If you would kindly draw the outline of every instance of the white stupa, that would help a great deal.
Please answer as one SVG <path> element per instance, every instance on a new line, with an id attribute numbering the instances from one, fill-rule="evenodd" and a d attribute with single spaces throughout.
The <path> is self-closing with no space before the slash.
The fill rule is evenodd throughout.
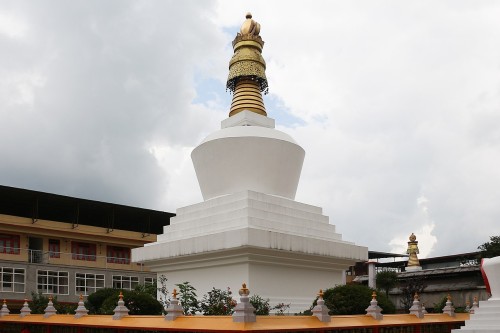
<path id="1" fill-rule="evenodd" d="M 305 152 L 289 135 L 275 129 L 275 121 L 267 116 L 261 93 L 267 90 L 264 59 L 261 54 L 264 43 L 259 35 L 260 26 L 249 13 L 233 43 L 234 53 L 229 66 L 230 71 L 227 86 L 234 94 L 229 117 L 222 121 L 221 129 L 209 135 L 191 154 L 204 202 L 177 209 L 176 215 L 155 242 L 132 251 L 133 261 L 143 263 L 153 271 L 167 276 L 169 290 L 173 290 L 175 284 L 188 281 L 197 289 L 199 296 L 214 288 L 229 288 L 236 292 L 245 281 L 253 293 L 271 299 L 271 304 L 291 303 L 290 313 L 308 309 L 318 290 L 344 283 L 346 269 L 358 261 L 367 260 L 367 248 L 343 240 L 320 207 L 294 202 Z"/>

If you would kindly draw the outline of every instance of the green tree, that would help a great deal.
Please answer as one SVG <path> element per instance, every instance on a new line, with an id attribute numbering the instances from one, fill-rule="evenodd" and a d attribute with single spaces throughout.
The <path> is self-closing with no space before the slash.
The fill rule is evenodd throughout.
<path id="1" fill-rule="evenodd" d="M 249 300 L 249 301 L 255 309 L 255 314 L 258 315 L 269 315 L 271 308 L 270 304 L 269 303 L 269 298 L 265 299 L 258 295 L 252 295 Z"/>
<path id="2" fill-rule="evenodd" d="M 159 302 L 163 305 L 164 311 L 163 311 L 165 314 L 165 310 L 170 304 L 170 297 L 169 292 L 166 286 L 166 284 L 168 280 L 165 275 L 161 274 L 158 278 L 159 285 L 157 287 L 157 293 Z"/>
<path id="3" fill-rule="evenodd" d="M 153 315 L 162 314 L 163 305 L 157 300 L 148 292 L 123 290 L 123 298 L 125 305 L 130 311 L 130 315 Z M 103 288 L 90 295 L 89 296 L 86 303 L 87 308 L 90 314 L 104 314 L 108 315 L 113 313 L 119 299 L 120 290 L 111 288 Z"/>
<path id="4" fill-rule="evenodd" d="M 490 258 L 498 256 L 500 256 L 500 236 L 490 236 L 490 241 L 483 244 L 478 247 L 478 248 L 481 252 L 481 258 Z"/>
<path id="5" fill-rule="evenodd" d="M 201 309 L 204 315 L 231 315 L 236 305 L 236 301 L 232 297 L 232 293 L 230 289 L 223 290 L 214 288 L 206 294 L 205 294 L 201 303 Z"/>
<path id="6" fill-rule="evenodd" d="M 364 285 L 354 284 L 350 284 L 348 285 L 343 285 L 327 289 L 324 293 L 323 298 L 327 307 L 328 307 L 330 315 L 343 315 L 366 314 L 365 309 L 369 306 L 372 299 L 372 294 L 374 290 Z M 395 305 L 384 295 L 382 294 L 377 296 L 378 305 L 383 309 L 383 313 L 386 314 L 395 313 Z M 311 308 L 317 304 L 317 298 L 315 299 Z"/>
<path id="7" fill-rule="evenodd" d="M 28 304 L 33 314 L 44 314 L 44 311 L 48 304 L 49 300 L 49 296 L 41 294 L 41 292 L 37 293 L 31 292 L 32 300 Z M 57 297 L 55 295 L 52 300 L 54 306 L 59 314 L 66 314 L 74 312 L 77 306 L 76 304 L 62 304 L 57 301 Z"/>
<path id="8" fill-rule="evenodd" d="M 187 281 L 180 284 L 175 284 L 179 289 L 179 300 L 184 311 L 184 315 L 194 315 L 200 311 L 200 304 L 197 298 L 196 289 Z"/>
<path id="9" fill-rule="evenodd" d="M 401 285 L 400 289 L 402 293 L 400 301 L 402 306 L 406 312 L 409 310 L 413 303 L 414 299 L 415 293 L 421 295 L 426 287 L 425 281 L 425 277 L 413 277 L 407 279 L 399 284 Z"/>
<path id="10" fill-rule="evenodd" d="M 388 296 L 389 298 L 389 292 L 391 289 L 396 287 L 398 283 L 398 276 L 396 272 L 394 271 L 387 270 L 377 273 L 376 278 L 376 284 L 377 288 L 384 291 L 387 298 Z"/>
<path id="11" fill-rule="evenodd" d="M 155 279 L 154 282 L 151 284 L 141 284 L 137 285 L 134 289 L 135 291 L 149 294 L 153 297 L 156 298 L 157 296 L 157 283 Z"/>

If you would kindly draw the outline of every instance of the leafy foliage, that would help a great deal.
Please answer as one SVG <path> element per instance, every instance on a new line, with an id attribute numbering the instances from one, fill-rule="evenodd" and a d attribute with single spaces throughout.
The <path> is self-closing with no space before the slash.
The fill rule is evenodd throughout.
<path id="1" fill-rule="evenodd" d="M 330 315 L 343 315 L 366 314 L 365 310 L 369 305 L 372 298 L 372 294 L 374 290 L 364 285 L 354 284 L 350 284 L 348 285 L 343 285 L 327 289 L 324 293 L 323 298 L 327 307 L 328 307 Z M 377 296 L 378 305 L 382 308 L 384 314 L 395 313 L 395 305 L 383 294 Z M 317 298 L 313 303 L 311 310 L 317 303 Z"/>
<path id="2" fill-rule="evenodd" d="M 282 303 L 278 303 L 277 305 L 272 308 L 272 310 L 276 310 L 275 314 L 278 316 L 284 316 L 286 311 L 289 309 L 291 304 L 289 302 L 288 304 Z"/>
<path id="3" fill-rule="evenodd" d="M 136 286 L 134 290 L 138 292 L 145 293 L 149 294 L 150 295 L 154 298 L 158 297 L 157 296 L 157 283 L 155 279 L 154 282 L 151 284 L 140 284 Z"/>
<path id="4" fill-rule="evenodd" d="M 204 315 L 231 315 L 233 312 L 236 305 L 236 301 L 232 297 L 232 293 L 229 287 L 225 290 L 213 288 L 206 294 L 205 294 L 201 303 L 201 309 Z"/>
<path id="5" fill-rule="evenodd" d="M 439 302 L 434 304 L 433 312 L 436 313 L 442 313 L 447 301 L 447 296 L 444 296 Z M 461 306 L 463 307 L 458 306 L 460 307 L 455 307 L 455 310 L 453 310 L 457 313 L 462 313 L 466 312 L 465 309 L 465 307 Z"/>
<path id="6" fill-rule="evenodd" d="M 265 299 L 258 295 L 252 295 L 249 300 L 249 301 L 255 309 L 255 314 L 258 315 L 269 315 L 271 308 L 270 304 L 269 303 L 269 299 Z"/>
<path id="7" fill-rule="evenodd" d="M 194 315 L 200 311 L 200 304 L 197 298 L 196 289 L 187 281 L 180 284 L 175 284 L 179 289 L 179 300 L 184 311 L 184 315 Z"/>
<path id="8" fill-rule="evenodd" d="M 166 283 L 168 280 L 165 275 L 161 274 L 158 278 L 159 286 L 157 286 L 157 293 L 159 302 L 161 303 L 164 309 L 165 310 L 170 304 L 170 299 L 169 292 L 166 286 Z"/>
<path id="9" fill-rule="evenodd" d="M 123 290 L 123 298 L 125 305 L 130 311 L 130 315 L 154 315 L 161 314 L 163 307 L 161 303 L 153 297 L 152 297 L 150 293 L 138 291 L 133 291 Z M 109 315 L 113 313 L 119 299 L 120 290 L 109 288 L 103 288 L 88 296 L 86 304 L 90 314 L 104 314 Z"/>
<path id="10" fill-rule="evenodd" d="M 89 314 L 105 314 L 101 312 L 102 306 L 104 302 L 107 298 L 113 297 L 116 301 L 118 300 L 119 290 L 111 288 L 104 288 L 99 290 L 89 295 L 85 303 L 86 308 L 89 310 Z"/>
<path id="11" fill-rule="evenodd" d="M 478 248 L 481 252 L 481 257 L 484 258 L 490 258 L 498 256 L 500 256 L 500 236 L 490 236 L 490 241 L 483 244 L 478 247 Z"/>
<path id="12" fill-rule="evenodd" d="M 376 285 L 378 289 L 385 291 L 386 298 L 387 297 L 389 296 L 389 292 L 391 289 L 396 287 L 398 283 L 398 276 L 396 272 L 394 271 L 386 270 L 378 273 L 377 272 L 376 279 Z"/>
<path id="13" fill-rule="evenodd" d="M 44 311 L 47 306 L 49 301 L 49 297 L 40 293 L 42 292 L 37 293 L 31 292 L 32 300 L 28 304 L 33 314 L 44 314 Z M 73 304 L 62 304 L 57 301 L 57 297 L 55 295 L 52 300 L 54 306 L 59 314 L 64 314 L 73 313 L 77 306 Z"/>
<path id="14" fill-rule="evenodd" d="M 409 278 L 405 280 L 404 285 L 400 288 L 402 293 L 400 301 L 402 306 L 405 310 L 405 311 L 409 311 L 410 308 L 413 303 L 415 293 L 422 294 L 426 286 L 424 277 L 412 277 L 414 278 Z"/>

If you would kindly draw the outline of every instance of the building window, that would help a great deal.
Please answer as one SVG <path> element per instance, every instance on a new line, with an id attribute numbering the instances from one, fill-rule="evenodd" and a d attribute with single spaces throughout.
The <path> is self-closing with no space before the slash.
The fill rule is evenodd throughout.
<path id="1" fill-rule="evenodd" d="M 130 264 L 130 259 L 131 253 L 130 248 L 121 247 L 113 246 L 107 246 L 107 262 L 110 263 L 126 264 Z"/>
<path id="2" fill-rule="evenodd" d="M 50 258 L 60 258 L 60 240 L 53 239 L 49 239 L 49 254 Z"/>
<path id="3" fill-rule="evenodd" d="M 37 270 L 37 284 L 38 290 L 44 294 L 50 294 L 69 295 L 69 276 L 68 272 L 60 271 Z"/>
<path id="4" fill-rule="evenodd" d="M 76 273 L 75 276 L 76 294 L 78 295 L 82 294 L 86 296 L 91 294 L 100 289 L 105 287 L 105 278 L 104 274 L 82 273 Z"/>
<path id="5" fill-rule="evenodd" d="M 139 284 L 139 278 L 136 276 L 129 276 L 113 275 L 112 280 L 113 278 L 113 288 L 117 289 L 132 290 Z"/>
<path id="6" fill-rule="evenodd" d="M 149 277 L 145 277 L 144 280 L 144 285 L 152 285 L 156 284 L 156 278 Z"/>
<path id="7" fill-rule="evenodd" d="M 13 254 L 19 254 L 20 252 L 20 235 L 0 234 L 0 253 Z"/>
<path id="8" fill-rule="evenodd" d="M 25 293 L 25 270 L 20 268 L 0 267 L 0 291 L 4 292 Z"/>
<path id="9" fill-rule="evenodd" d="M 79 242 L 72 242 L 72 258 L 77 260 L 96 261 L 96 245 L 94 244 Z"/>

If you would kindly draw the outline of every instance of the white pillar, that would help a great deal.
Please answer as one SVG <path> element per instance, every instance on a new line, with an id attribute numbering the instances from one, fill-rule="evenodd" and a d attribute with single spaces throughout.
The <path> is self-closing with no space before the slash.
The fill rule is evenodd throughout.
<path id="1" fill-rule="evenodd" d="M 376 261 L 369 261 L 367 262 L 368 268 L 368 286 L 371 288 L 376 289 L 376 276 L 375 269 Z"/>

